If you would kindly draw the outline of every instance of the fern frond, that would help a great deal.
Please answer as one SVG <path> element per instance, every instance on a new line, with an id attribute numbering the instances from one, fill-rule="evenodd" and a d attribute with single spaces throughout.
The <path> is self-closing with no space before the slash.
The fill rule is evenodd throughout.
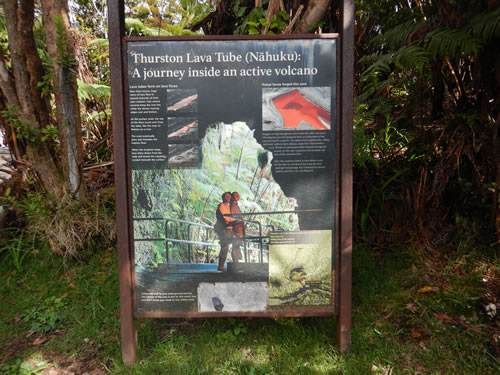
<path id="1" fill-rule="evenodd" d="M 379 45 L 383 45 L 387 48 L 392 50 L 399 49 L 407 45 L 408 40 L 411 34 L 415 32 L 421 28 L 426 25 L 426 22 L 420 20 L 416 21 L 413 18 L 381 34 L 372 40 L 372 43 Z"/>
<path id="2" fill-rule="evenodd" d="M 370 105 L 371 110 L 373 114 L 381 115 L 388 116 L 386 115 L 391 115 L 394 111 L 395 106 L 395 102 L 391 98 L 385 97 L 378 97 L 377 100 L 373 101 Z"/>
<path id="3" fill-rule="evenodd" d="M 381 98 L 385 96 L 388 91 L 393 87 L 394 87 L 395 83 L 394 79 L 391 76 L 390 78 L 380 81 L 374 79 L 368 82 L 364 85 L 361 93 L 357 96 L 356 100 L 360 103 L 368 103 L 375 98 Z"/>
<path id="4" fill-rule="evenodd" d="M 105 85 L 93 84 L 88 84 L 78 79 L 77 81 L 78 85 L 78 96 L 80 100 L 90 100 L 92 96 L 98 99 L 106 99 L 110 98 L 111 94 L 111 90 L 110 86 Z"/>
<path id="5" fill-rule="evenodd" d="M 196 33 L 194 33 L 188 29 L 185 29 L 183 25 L 181 24 L 177 24 L 173 25 L 169 25 L 168 29 L 167 30 L 167 35 L 171 36 L 182 35 L 196 35 Z"/>
<path id="6" fill-rule="evenodd" d="M 488 41 L 494 38 L 500 38 L 500 8 L 494 11 L 490 12 L 482 13 L 474 17 L 469 23 L 466 27 L 466 31 L 467 31 L 473 36 L 481 39 L 485 41 Z"/>
<path id="7" fill-rule="evenodd" d="M 144 27 L 144 28 L 142 31 L 143 35 L 148 36 L 171 36 L 172 34 L 165 30 L 166 29 L 155 27 Z"/>
<path id="8" fill-rule="evenodd" d="M 406 46 L 408 47 L 403 47 L 393 53 L 373 55 L 365 59 L 365 58 L 359 60 L 360 64 L 365 63 L 371 60 L 373 63 L 365 69 L 362 75 L 362 80 L 367 80 L 368 75 L 376 73 L 386 73 L 395 70 L 410 70 L 414 69 L 421 70 L 425 65 L 429 63 L 431 56 L 427 50 L 421 47 L 415 46 Z"/>
<path id="9" fill-rule="evenodd" d="M 381 73 L 385 72 L 389 72 L 393 69 L 389 66 L 393 61 L 394 53 L 388 53 L 386 54 L 374 54 L 364 57 L 359 60 L 359 64 L 362 66 L 366 64 L 371 63 L 364 71 L 362 75 L 362 80 L 366 80 L 367 76 L 376 72 Z"/>
<path id="10" fill-rule="evenodd" d="M 125 18 L 125 27 L 128 34 L 129 35 L 152 36 L 167 36 L 171 35 L 169 32 L 162 28 L 152 27 L 147 26 L 142 22 L 138 19 L 134 18 Z"/>
<path id="11" fill-rule="evenodd" d="M 449 57 L 453 57 L 460 53 L 467 56 L 477 56 L 485 41 L 473 36 L 463 29 L 450 29 L 441 27 L 430 32 L 425 36 L 424 41 L 425 48 L 434 56 Z"/>
<path id="12" fill-rule="evenodd" d="M 96 112 L 88 113 L 86 115 L 86 120 L 89 122 L 96 122 L 104 120 L 111 118 L 111 110 L 108 108 L 104 110 Z"/>
<path id="13" fill-rule="evenodd" d="M 399 50 L 396 55 L 396 62 L 398 66 L 402 70 L 416 69 L 421 71 L 425 65 L 427 65 L 430 61 L 431 56 L 427 50 L 421 47 L 415 46 L 407 46 L 409 47 L 404 47 Z"/>
<path id="14" fill-rule="evenodd" d="M 125 18 L 125 28 L 128 35 L 139 35 L 143 34 L 143 30 L 147 27 L 138 19 L 132 18 Z"/>
<path id="15" fill-rule="evenodd" d="M 90 45 L 88 46 L 93 46 L 98 48 L 107 49 L 109 48 L 109 40 L 107 39 L 101 38 L 97 38 L 92 40 L 88 43 Z"/>
<path id="16" fill-rule="evenodd" d="M 354 106 L 354 127 L 360 127 L 364 126 L 373 122 L 375 117 L 373 112 L 369 110 L 369 106 L 367 104 L 362 102 L 355 97 Z"/>

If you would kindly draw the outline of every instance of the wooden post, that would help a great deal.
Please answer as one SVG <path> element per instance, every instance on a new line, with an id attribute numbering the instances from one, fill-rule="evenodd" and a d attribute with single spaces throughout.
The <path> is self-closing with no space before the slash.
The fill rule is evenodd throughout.
<path id="1" fill-rule="evenodd" d="M 124 12 L 124 0 L 109 0 L 108 4 L 109 20 L 108 18 L 112 101 L 114 148 L 116 201 L 120 203 L 116 205 L 119 269 L 120 293 L 120 316 L 122 355 L 123 362 L 128 365 L 132 365 L 136 358 L 137 342 L 137 331 L 133 311 L 132 259 L 131 252 L 130 230 L 128 218 L 128 205 L 130 201 L 128 190 L 129 182 L 127 165 L 125 116 L 123 60 L 123 44 L 122 39 L 125 35 Z"/>
<path id="2" fill-rule="evenodd" d="M 341 139 L 340 166 L 341 170 L 340 193 L 340 234 L 339 238 L 340 262 L 339 308 L 337 330 L 338 343 L 340 352 L 345 353 L 350 350 L 351 342 L 352 310 L 352 202 L 353 198 L 352 187 L 352 141 L 353 119 L 353 99 L 354 23 L 354 0 L 343 0 L 341 7 L 341 77 L 341 124 L 340 135 Z"/>

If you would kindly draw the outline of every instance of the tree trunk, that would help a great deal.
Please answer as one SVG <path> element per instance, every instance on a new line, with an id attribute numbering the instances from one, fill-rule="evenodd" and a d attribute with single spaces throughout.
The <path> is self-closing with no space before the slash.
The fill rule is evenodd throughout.
<path id="1" fill-rule="evenodd" d="M 496 184 L 495 189 L 494 201 L 495 219 L 495 223 L 497 239 L 498 243 L 500 243 L 500 141 L 499 143 L 500 135 L 500 111 L 498 111 L 492 131 L 493 131 L 492 138 L 492 144 L 495 151 L 495 163 L 496 161 L 495 180 Z M 500 54 L 496 60 L 495 66 L 497 86 L 500 87 Z M 497 96 L 497 100 L 500 104 L 500 93 Z"/>
<path id="2" fill-rule="evenodd" d="M 496 231 L 497 243 L 500 243 L 500 146 L 498 141 L 500 133 L 500 112 L 496 119 L 494 128 L 493 129 L 493 146 L 496 147 L 495 162 L 496 160 L 496 174 L 495 179 L 496 184 L 494 196 L 494 203 L 495 225 Z"/>
<path id="3" fill-rule="evenodd" d="M 27 147 L 26 157 L 32 164 L 44 188 L 52 195 L 61 196 L 64 190 L 62 176 L 52 155 L 53 154 L 46 143 L 41 141 L 40 130 L 50 124 L 50 108 L 44 100 L 37 85 L 41 80 L 42 65 L 35 46 L 33 31 L 33 15 L 34 9 L 33 0 L 21 0 L 17 1 L 8 1 L 3 4 L 8 35 L 9 49 L 11 53 L 12 77 L 8 72 L 2 59 L 0 86 L 7 103 L 17 114 L 18 118 L 25 126 L 24 132 L 29 132 L 35 136 L 35 140 L 31 146 Z"/>
<path id="4" fill-rule="evenodd" d="M 280 9 L 280 0 L 269 0 L 268 7 L 266 12 L 266 16 L 267 24 L 260 34 L 266 35 L 268 32 L 271 24 L 272 18 L 275 14 L 279 13 Z"/>
<path id="5" fill-rule="evenodd" d="M 310 0 L 308 3 L 307 8 L 304 14 L 301 19 L 297 24 L 295 28 L 294 33 L 307 33 L 311 32 L 309 28 L 318 24 L 324 17 L 330 5 L 331 0 Z"/>
<path id="6" fill-rule="evenodd" d="M 69 24 L 68 9 L 66 0 L 42 0 L 42 14 L 46 35 L 47 50 L 52 61 L 54 89 L 56 102 L 58 131 L 61 148 L 61 157 L 63 172 L 72 195 L 79 195 L 82 181 L 83 147 L 81 129 L 81 123 L 75 70 L 77 66 Z"/>
<path id="7" fill-rule="evenodd" d="M 432 120 L 436 120 L 442 118 L 444 112 L 443 108 L 444 96 L 444 84 L 442 76 L 442 65 L 443 63 L 441 58 L 437 58 L 431 63 L 432 81 L 432 93 L 431 104 L 432 102 L 431 111 Z"/>

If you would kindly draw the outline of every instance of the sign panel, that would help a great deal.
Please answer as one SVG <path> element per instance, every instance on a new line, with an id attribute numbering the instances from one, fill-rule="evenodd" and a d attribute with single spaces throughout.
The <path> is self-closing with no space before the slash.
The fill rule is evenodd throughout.
<path id="1" fill-rule="evenodd" d="M 337 90 L 337 39 L 324 37 L 319 39 L 231 40 L 206 41 L 194 40 L 127 40 L 127 65 L 129 145 L 135 288 L 135 311 L 137 316 L 184 314 L 259 314 L 301 311 L 334 311 L 334 279 L 335 251 Z"/>

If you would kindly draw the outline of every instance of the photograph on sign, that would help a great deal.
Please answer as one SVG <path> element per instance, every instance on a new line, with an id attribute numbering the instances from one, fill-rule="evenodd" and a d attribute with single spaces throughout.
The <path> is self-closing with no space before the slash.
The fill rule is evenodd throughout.
<path id="1" fill-rule="evenodd" d="M 331 98 L 330 87 L 322 88 L 316 88 L 302 87 L 300 88 L 293 88 L 263 89 L 263 131 L 282 130 L 330 130 L 330 108 Z"/>
<path id="2" fill-rule="evenodd" d="M 334 306 L 335 226 L 337 59 L 335 38 L 312 39 L 187 41 L 171 40 L 127 41 L 129 129 L 136 311 L 139 316 L 148 314 L 245 313 L 289 310 L 295 307 Z"/>

